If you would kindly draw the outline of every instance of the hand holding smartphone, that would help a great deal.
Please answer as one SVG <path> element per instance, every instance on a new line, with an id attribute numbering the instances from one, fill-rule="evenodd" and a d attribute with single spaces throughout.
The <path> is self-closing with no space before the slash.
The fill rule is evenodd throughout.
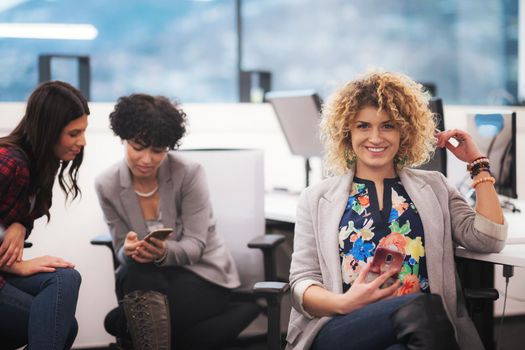
<path id="1" fill-rule="evenodd" d="M 404 260 L 405 255 L 401 252 L 382 247 L 378 247 L 375 252 L 374 256 L 373 256 L 369 271 L 366 277 L 366 282 L 368 283 L 372 281 L 382 274 L 390 270 L 391 269 L 400 270 Z M 396 274 L 388 279 L 380 288 L 385 288 L 395 283 L 399 275 Z"/>
<path id="2" fill-rule="evenodd" d="M 144 239 L 144 241 L 146 241 L 151 244 L 151 238 L 154 238 L 163 241 L 167 239 L 171 234 L 174 230 L 171 228 L 161 228 L 163 229 L 158 229 L 151 232 L 147 234 L 147 235 Z"/>

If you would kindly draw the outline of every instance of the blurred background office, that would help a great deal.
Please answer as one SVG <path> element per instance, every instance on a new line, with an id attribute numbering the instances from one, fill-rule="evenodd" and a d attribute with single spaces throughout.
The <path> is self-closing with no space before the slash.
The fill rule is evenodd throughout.
<path id="1" fill-rule="evenodd" d="M 238 70 L 271 72 L 271 87 L 278 90 L 314 88 L 323 98 L 339 84 L 372 66 L 406 73 L 418 81 L 434 83 L 440 96 L 449 104 L 514 104 L 524 98 L 518 91 L 518 76 L 519 0 L 445 1 L 315 0 L 264 1 L 256 0 L 159 0 L 147 3 L 140 0 L 112 1 L 98 0 L 82 1 L 60 0 L 1 0 L 0 5 L 0 75 L 0 101 L 23 101 L 33 87 L 38 75 L 36 55 L 65 53 L 90 56 L 92 69 L 92 101 L 114 101 L 119 97 L 139 90 L 176 97 L 185 102 L 233 102 L 239 99 Z M 41 28 L 21 39 L 9 37 L 6 26 L 18 23 L 82 24 L 87 26 L 62 30 L 74 40 L 55 39 L 43 40 L 33 38 L 46 35 L 46 28 Z M 54 68 L 56 78 L 72 76 L 67 70 L 75 69 L 73 63 L 58 62 Z"/>

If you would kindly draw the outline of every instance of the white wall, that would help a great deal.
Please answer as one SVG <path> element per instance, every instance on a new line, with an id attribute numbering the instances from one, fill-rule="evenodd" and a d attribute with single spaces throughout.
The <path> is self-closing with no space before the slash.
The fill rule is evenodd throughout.
<path id="1" fill-rule="evenodd" d="M 51 222 L 47 225 L 44 219 L 38 220 L 30 239 L 36 245 L 24 253 L 29 257 L 44 254 L 58 255 L 75 262 L 83 278 L 77 312 L 80 328 L 75 347 L 95 347 L 109 343 L 113 339 L 103 330 L 103 317 L 116 303 L 113 291 L 114 280 L 110 253 L 107 249 L 90 245 L 89 240 L 95 235 L 106 231 L 93 186 L 94 177 L 109 165 L 121 158 L 124 150 L 117 138 L 112 135 L 108 128 L 108 115 L 112 108 L 112 104 L 90 103 L 92 112 L 89 121 L 85 159 L 80 172 L 80 185 L 83 191 L 82 199 L 64 207 L 63 194 L 55 188 Z M 190 119 L 190 132 L 184 140 L 184 148 L 232 147 L 237 148 L 262 148 L 265 152 L 265 182 L 268 189 L 276 186 L 299 190 L 304 186 L 303 159 L 290 154 L 285 140 L 270 106 L 263 104 L 188 104 L 183 106 Z M 518 193 L 521 198 L 525 198 L 525 114 L 525 108 L 517 108 L 518 114 L 518 164 Z M 23 113 L 24 103 L 0 103 L 0 134 L 4 135 L 14 127 Z M 445 121 L 448 128 L 464 127 L 466 111 L 472 110 L 483 111 L 486 107 L 445 106 Z M 525 271 L 517 271 L 518 278 L 512 279 L 509 295 L 525 295 Z M 465 165 L 450 159 L 448 172 L 453 182 L 465 173 Z M 510 309 L 525 314 L 525 303 L 516 302 Z M 318 160 L 314 165 L 313 180 L 320 180 L 320 168 Z M 220 175 L 228 176 L 227 169 Z"/>

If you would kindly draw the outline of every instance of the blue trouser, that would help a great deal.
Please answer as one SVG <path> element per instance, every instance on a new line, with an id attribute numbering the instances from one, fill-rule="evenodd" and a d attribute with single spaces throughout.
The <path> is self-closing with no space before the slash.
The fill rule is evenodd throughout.
<path id="1" fill-rule="evenodd" d="M 74 269 L 59 269 L 51 273 L 41 273 L 25 277 L 8 275 L 7 282 L 4 287 L 0 289 L 0 336 L 2 349 L 15 348 L 27 344 L 29 350 L 57 350 L 70 349 L 78 331 L 78 327 L 75 317 L 75 313 L 81 279 L 80 274 Z"/>
<path id="2" fill-rule="evenodd" d="M 346 315 L 338 316 L 334 317 L 323 326 L 316 337 L 311 348 L 313 350 L 334 350 L 353 349 L 382 350 L 386 349 L 391 350 L 396 350 L 407 349 L 405 345 L 400 344 L 395 335 L 390 319 L 390 315 L 400 307 L 420 294 L 411 294 L 403 296 L 379 301 L 368 305 Z"/>

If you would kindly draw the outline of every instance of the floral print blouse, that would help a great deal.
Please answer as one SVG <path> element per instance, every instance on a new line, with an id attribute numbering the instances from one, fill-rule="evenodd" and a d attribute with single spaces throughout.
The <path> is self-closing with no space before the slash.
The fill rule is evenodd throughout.
<path id="1" fill-rule="evenodd" d="M 366 263 L 374 254 L 377 247 L 383 247 L 399 251 L 406 255 L 399 276 L 401 284 L 395 295 L 401 295 L 419 292 L 430 292 L 429 287 L 425 256 L 423 226 L 416 208 L 404 188 L 399 178 L 389 179 L 384 179 L 383 209 L 379 210 L 378 199 L 374 182 L 354 177 L 352 188 L 345 210 L 339 225 L 339 247 L 343 284 L 343 291 L 347 291 Z"/>

